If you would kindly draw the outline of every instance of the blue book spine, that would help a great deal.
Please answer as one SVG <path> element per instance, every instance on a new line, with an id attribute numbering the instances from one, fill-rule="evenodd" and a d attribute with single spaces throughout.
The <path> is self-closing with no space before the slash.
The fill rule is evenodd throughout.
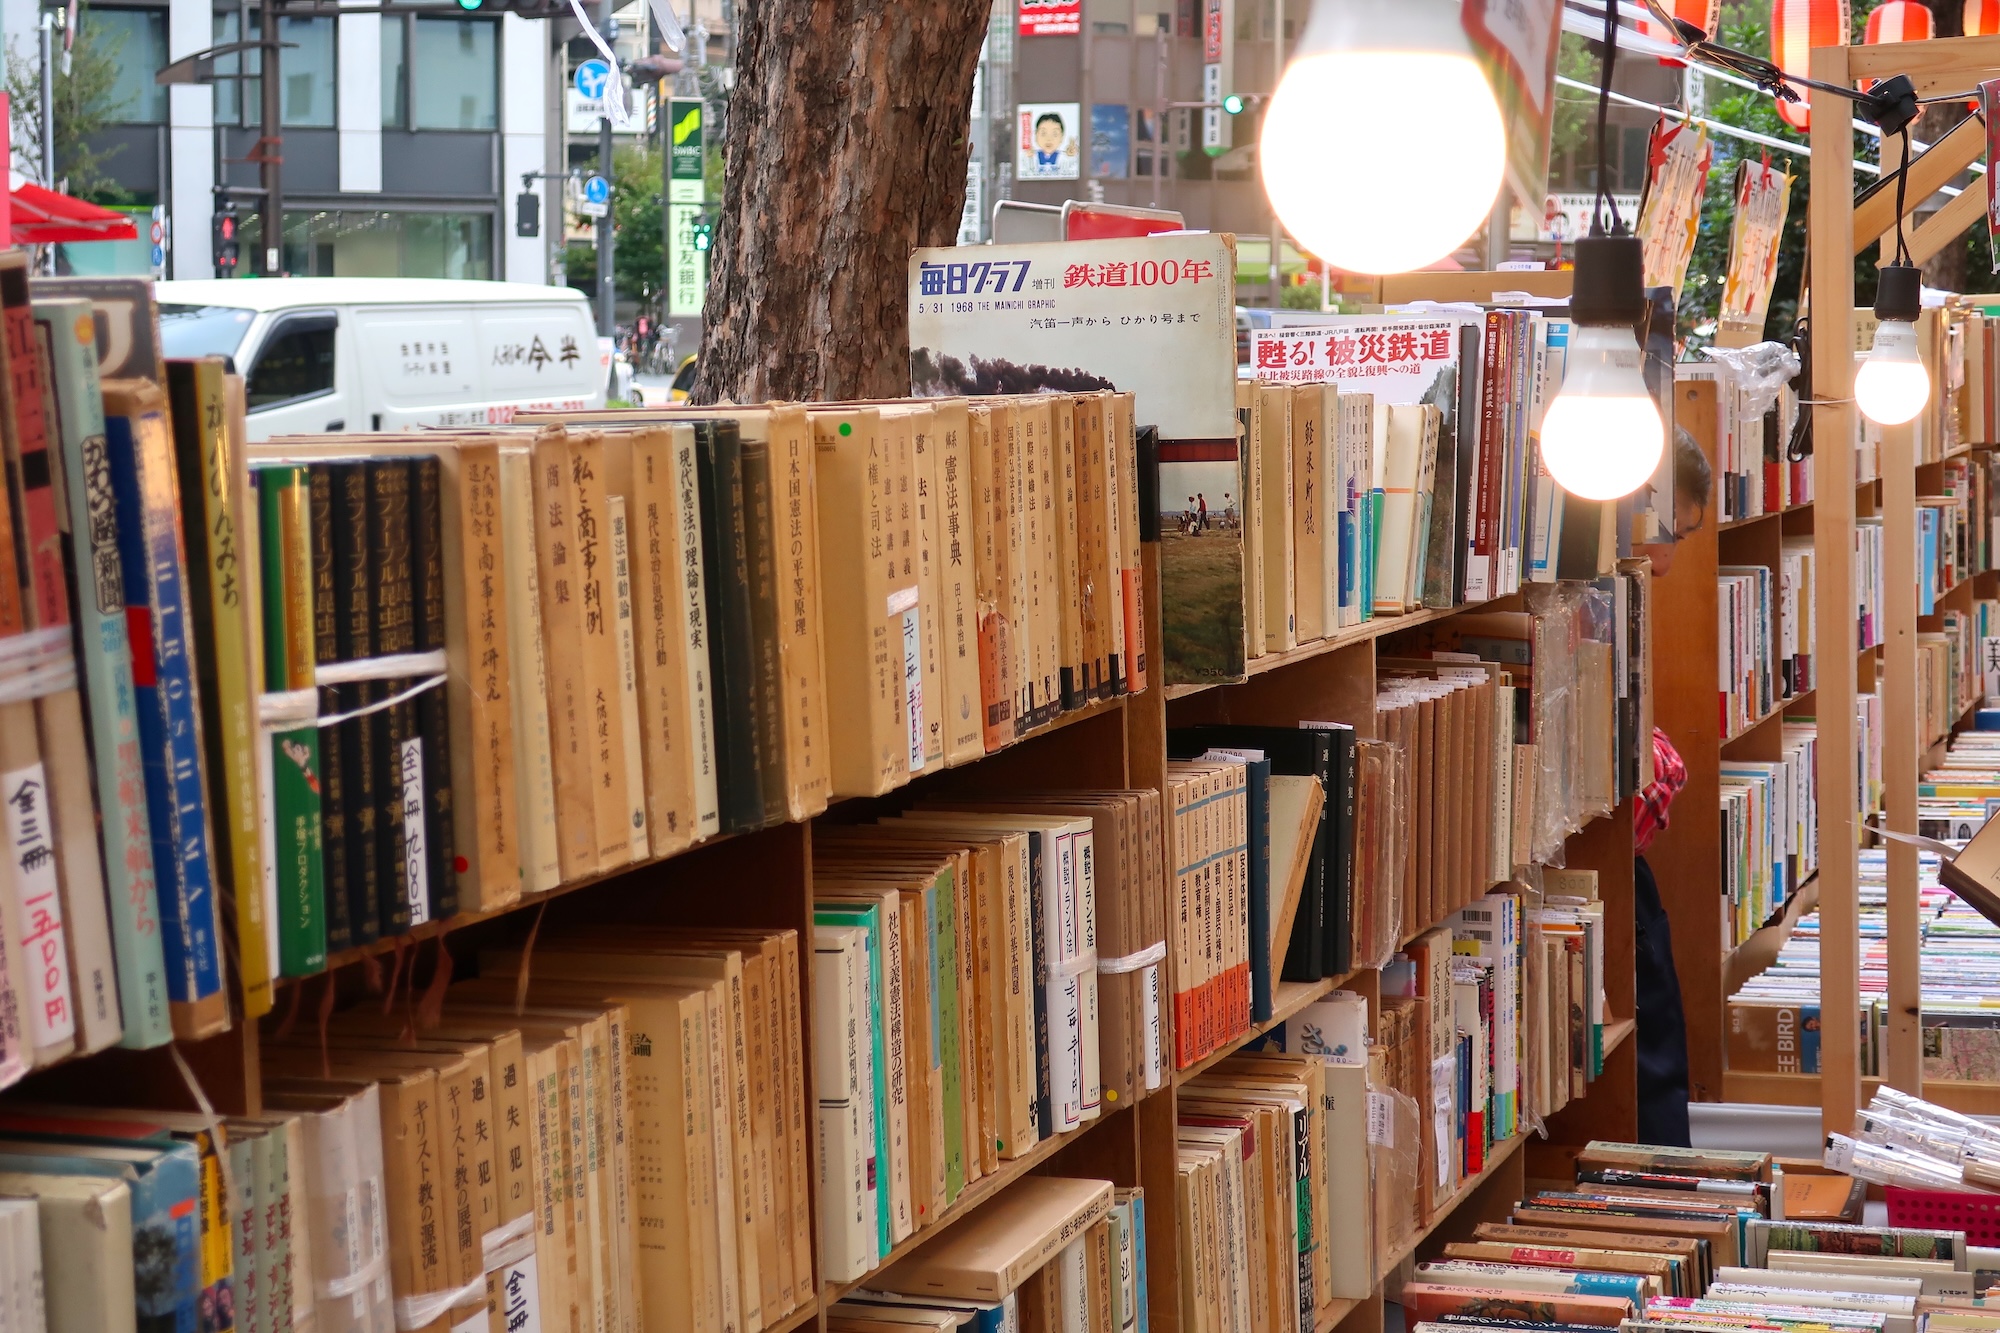
<path id="1" fill-rule="evenodd" d="M 107 416 L 106 433 L 116 510 L 128 625 L 133 637 L 134 679 L 169 995 L 175 1003 L 193 1003 L 219 992 L 222 983 L 197 694 L 185 615 L 185 564 L 179 525 L 179 507 L 164 414 L 154 410 L 137 417 Z"/>
<path id="2" fill-rule="evenodd" d="M 1257 1022 L 1268 1022 L 1273 1016 L 1273 961 L 1270 948 L 1270 822 L 1268 785 L 1273 767 L 1269 758 L 1249 762 L 1246 766 L 1247 821 L 1249 830 L 1248 917 L 1251 988 L 1251 1018 Z"/>
<path id="3" fill-rule="evenodd" d="M 1646 1304 L 1642 1278 L 1629 1275 L 1594 1272 L 1577 1272 L 1571 1286 L 1572 1294 L 1609 1296 L 1628 1299 L 1634 1302 L 1636 1308 L 1643 1309 Z"/>
<path id="4" fill-rule="evenodd" d="M 51 356 L 53 393 L 68 507 L 79 654 L 89 698 L 94 767 L 103 817 L 101 825 L 124 1046 L 154 1048 L 171 1039 L 165 964 L 160 935 L 150 816 L 148 812 L 115 512 L 93 333 L 85 340 L 74 335 L 80 319 L 90 330 L 90 304 L 80 299 L 35 302 L 36 320 L 46 331 Z"/>
<path id="5" fill-rule="evenodd" d="M 1148 1286 L 1146 1260 L 1147 1247 L 1145 1243 L 1146 1230 L 1144 1212 L 1144 1195 L 1135 1191 L 1132 1196 L 1132 1223 L 1135 1240 L 1136 1272 L 1136 1333 L 1148 1333 L 1149 1325 Z"/>
<path id="6" fill-rule="evenodd" d="M 857 926 L 865 930 L 868 948 L 871 1021 L 870 1045 L 873 1055 L 873 1089 L 875 1136 L 874 1169 L 878 1183 L 877 1210 L 879 1256 L 887 1256 L 893 1247 L 892 1230 L 893 1194 L 889 1180 L 887 1065 L 887 1028 L 888 1014 L 883 981 L 883 944 L 880 906 L 861 907 L 848 903 L 829 902 L 816 905 L 815 920 L 818 924 Z"/>
<path id="7" fill-rule="evenodd" d="M 1376 488 L 1368 492 L 1365 501 L 1361 547 L 1362 556 L 1359 568 L 1361 587 L 1360 606 L 1363 619 L 1372 619 L 1375 587 L 1376 539 L 1380 524 L 1380 518 L 1386 495 L 1384 490 Z"/>
<path id="8" fill-rule="evenodd" d="M 1354 501 L 1351 495 L 1344 500 L 1344 507 L 1337 517 L 1338 587 L 1338 608 L 1343 612 L 1356 605 L 1356 515 L 1352 509 Z"/>

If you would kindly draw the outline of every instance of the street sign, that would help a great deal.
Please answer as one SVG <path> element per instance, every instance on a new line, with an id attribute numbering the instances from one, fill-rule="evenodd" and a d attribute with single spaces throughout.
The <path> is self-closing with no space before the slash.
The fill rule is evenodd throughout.
<path id="1" fill-rule="evenodd" d="M 704 104 L 700 99 L 675 99 L 669 102 L 670 152 L 668 189 L 670 203 L 701 204 L 704 200 Z"/>
<path id="2" fill-rule="evenodd" d="M 580 199 L 577 208 L 579 214 L 586 217 L 601 218 L 607 215 L 609 208 L 610 184 L 602 175 L 592 175 L 584 180 Z"/>
<path id="3" fill-rule="evenodd" d="M 587 99 L 600 101 L 605 97 L 606 85 L 610 77 L 610 67 L 603 59 L 591 58 L 580 62 L 575 69 L 573 77 L 575 87 L 581 96 Z"/>

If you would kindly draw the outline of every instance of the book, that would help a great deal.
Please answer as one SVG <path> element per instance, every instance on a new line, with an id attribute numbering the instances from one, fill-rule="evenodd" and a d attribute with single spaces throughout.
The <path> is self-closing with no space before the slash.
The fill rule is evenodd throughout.
<path id="1" fill-rule="evenodd" d="M 1014 1290 L 1027 1275 L 1038 1270 L 1076 1236 L 1102 1220 L 1110 1210 L 1113 1189 L 1110 1182 L 1052 1177 L 1028 1177 L 1009 1187 L 950 1234 L 890 1267 L 875 1282 L 886 1289 L 919 1296 L 994 1301 Z"/>
<path id="2" fill-rule="evenodd" d="M 155 384 L 120 380 L 104 384 L 107 454 L 111 467 L 122 577 L 129 626 L 138 632 L 132 647 L 142 760 L 144 766 L 172 1024 L 177 1037 L 193 1039 L 226 1029 L 230 1021 L 222 984 L 219 931 L 199 711 L 186 616 L 186 560 L 180 537 L 180 504 L 164 395 Z"/>

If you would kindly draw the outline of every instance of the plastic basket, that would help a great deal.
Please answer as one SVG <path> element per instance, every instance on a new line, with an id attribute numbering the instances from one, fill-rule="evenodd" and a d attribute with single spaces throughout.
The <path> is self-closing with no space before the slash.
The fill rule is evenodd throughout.
<path id="1" fill-rule="evenodd" d="M 1921 1190 L 1890 1186 L 1884 1189 L 1890 1226 L 1941 1230 L 1964 1231 L 1969 1245 L 2000 1246 L 2000 1194 Z"/>

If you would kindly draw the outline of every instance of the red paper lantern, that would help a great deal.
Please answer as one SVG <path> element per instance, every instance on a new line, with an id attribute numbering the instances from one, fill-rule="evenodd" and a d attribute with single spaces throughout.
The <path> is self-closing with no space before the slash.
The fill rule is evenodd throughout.
<path id="1" fill-rule="evenodd" d="M 1935 36 L 1935 24 L 1931 10 L 1925 5 L 1909 0 L 1887 0 L 1870 13 L 1866 21 L 1864 43 L 1869 45 L 1926 40 Z"/>
<path id="2" fill-rule="evenodd" d="M 2000 0 L 1965 0 L 1963 8 L 1963 33 L 1968 36 L 2000 35 Z"/>
<path id="3" fill-rule="evenodd" d="M 1804 77 L 1810 74 L 1810 50 L 1815 47 L 1848 45 L 1850 24 L 1847 0 L 1772 0 L 1771 35 L 1771 59 L 1788 75 Z M 1804 88 L 1794 86 L 1803 99 L 1797 103 L 1777 102 L 1777 109 L 1786 123 L 1801 131 L 1809 127 L 1809 118 Z"/>

